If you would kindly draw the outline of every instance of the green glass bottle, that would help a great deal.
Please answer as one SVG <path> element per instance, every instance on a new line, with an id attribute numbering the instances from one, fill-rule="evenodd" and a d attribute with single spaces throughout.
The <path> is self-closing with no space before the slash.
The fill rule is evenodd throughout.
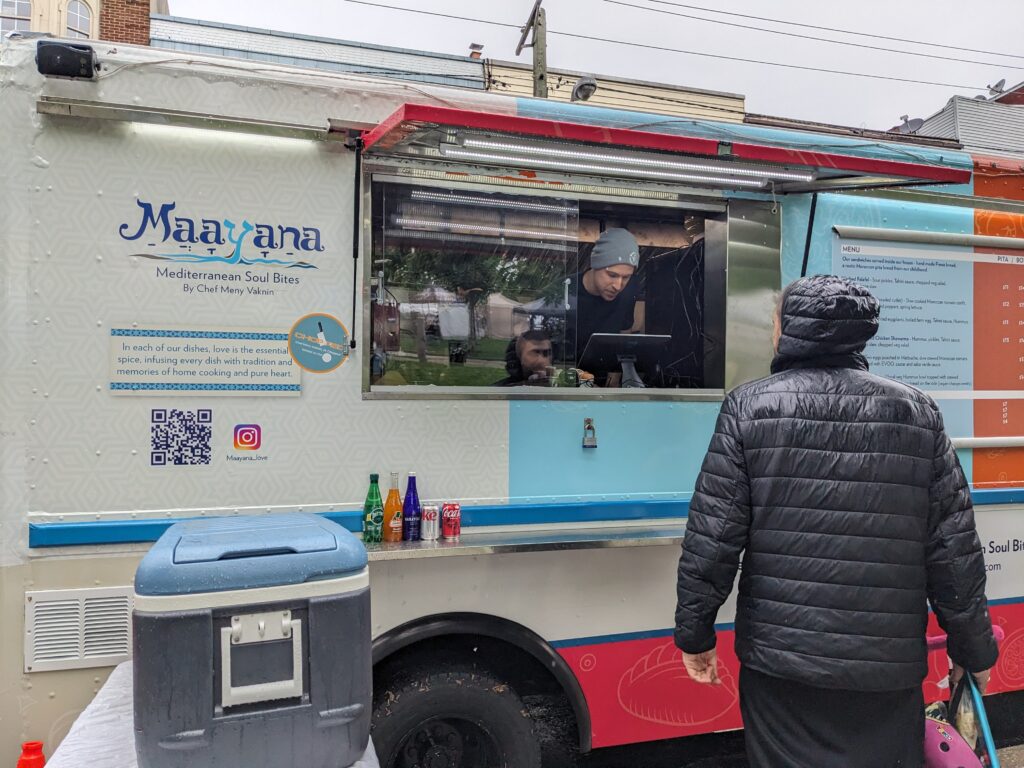
<path id="1" fill-rule="evenodd" d="M 379 474 L 371 474 L 369 490 L 364 504 L 363 531 L 363 539 L 365 543 L 375 543 L 382 541 L 384 511 L 382 498 L 379 487 Z"/>

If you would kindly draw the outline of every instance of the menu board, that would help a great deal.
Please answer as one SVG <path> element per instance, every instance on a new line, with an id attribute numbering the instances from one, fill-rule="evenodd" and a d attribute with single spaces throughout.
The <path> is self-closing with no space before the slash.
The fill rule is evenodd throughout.
<path id="1" fill-rule="evenodd" d="M 911 384 L 934 395 L 941 405 L 943 399 L 973 400 L 973 436 L 1024 436 L 1024 252 L 1001 250 L 987 252 L 969 247 L 871 241 L 837 237 L 833 254 L 833 273 L 852 279 L 870 290 L 881 301 L 880 330 L 865 350 L 873 372 Z M 973 465 L 975 486 L 1024 485 L 1024 452 L 1020 449 L 975 450 Z"/>
<path id="2" fill-rule="evenodd" d="M 879 300 L 882 308 L 879 331 L 869 345 L 867 351 L 874 372 L 929 390 L 973 389 L 972 350 L 972 301 L 969 293 L 974 264 L 963 258 L 964 254 L 942 248 L 843 239 L 838 241 L 834 259 L 834 271 L 864 286 Z"/>

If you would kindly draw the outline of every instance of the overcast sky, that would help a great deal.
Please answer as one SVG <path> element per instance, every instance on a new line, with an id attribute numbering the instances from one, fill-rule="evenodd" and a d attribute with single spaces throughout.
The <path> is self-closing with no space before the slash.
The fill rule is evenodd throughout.
<path id="1" fill-rule="evenodd" d="M 963 63 L 787 37 L 663 14 L 600 0 L 544 0 L 549 29 L 700 52 L 951 84 L 939 86 L 885 81 L 788 69 L 548 35 L 549 66 L 745 94 L 747 111 L 885 130 L 900 122 L 899 116 L 926 117 L 940 109 L 953 94 L 973 96 L 1004 77 L 1010 87 L 1024 80 L 1024 3 L 1019 0 L 808 0 L 677 0 L 688 5 L 985 51 L 980 53 L 909 44 L 773 24 L 640 0 L 623 0 L 635 5 L 795 33 L 986 63 Z M 169 0 L 173 15 L 370 43 L 465 55 L 471 42 L 484 44 L 485 57 L 514 60 L 517 30 L 363 6 L 340 0 Z M 375 0 L 384 4 L 522 24 L 534 0 Z M 529 62 L 528 49 L 520 59 Z"/>

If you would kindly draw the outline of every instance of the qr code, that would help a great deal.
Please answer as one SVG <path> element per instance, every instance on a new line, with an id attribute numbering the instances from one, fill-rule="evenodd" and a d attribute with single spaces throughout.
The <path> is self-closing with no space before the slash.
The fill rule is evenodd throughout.
<path id="1" fill-rule="evenodd" d="M 176 465 L 198 465 L 209 464 L 211 460 L 212 411 L 208 409 L 200 409 L 196 411 L 185 411 L 174 409 L 153 409 L 151 420 L 151 466 Z"/>

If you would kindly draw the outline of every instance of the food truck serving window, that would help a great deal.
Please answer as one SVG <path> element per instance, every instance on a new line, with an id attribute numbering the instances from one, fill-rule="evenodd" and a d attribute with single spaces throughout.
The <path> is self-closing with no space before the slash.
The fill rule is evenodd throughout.
<path id="1" fill-rule="evenodd" d="M 520 397 L 594 396 L 705 399 L 767 373 L 771 356 L 770 317 L 781 278 L 780 198 L 791 193 L 969 181 L 972 175 L 963 158 L 870 142 L 827 140 L 805 133 L 674 119 L 624 111 L 602 117 L 587 107 L 518 99 L 494 113 L 438 105 L 406 104 L 359 137 L 360 157 L 389 177 L 371 176 L 371 231 L 362 246 L 371 249 L 372 278 L 364 335 L 369 346 L 363 391 L 385 397 L 414 395 Z"/>
<path id="2" fill-rule="evenodd" d="M 492 395 L 523 393 L 541 395 L 537 388 L 570 388 L 582 392 L 632 389 L 699 390 L 721 387 L 720 355 L 712 354 L 722 331 L 724 279 L 705 280 L 704 214 L 681 207 L 544 196 L 468 185 L 440 186 L 374 181 L 371 188 L 372 202 L 369 383 L 371 390 L 420 387 L 483 388 Z"/>

